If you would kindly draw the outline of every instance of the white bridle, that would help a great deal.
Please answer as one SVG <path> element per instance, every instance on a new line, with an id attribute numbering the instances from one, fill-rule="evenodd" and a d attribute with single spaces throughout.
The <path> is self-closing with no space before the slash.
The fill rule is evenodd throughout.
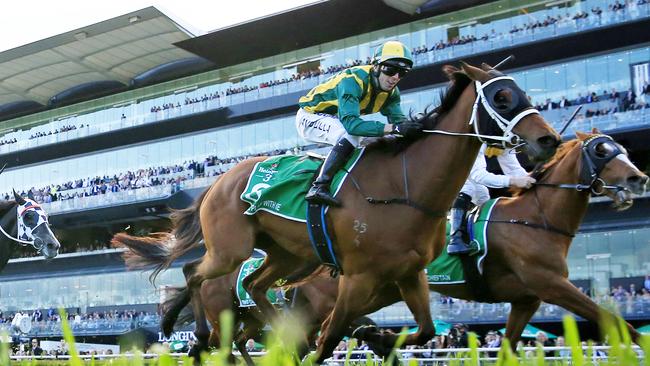
<path id="1" fill-rule="evenodd" d="M 483 89 L 494 82 L 501 80 L 510 80 L 514 82 L 514 78 L 507 76 L 499 76 L 482 83 L 476 80 L 475 84 L 477 95 L 473 105 L 472 112 L 469 122 L 469 124 L 474 126 L 475 133 L 461 133 L 438 130 L 423 130 L 423 132 L 459 136 L 471 136 L 476 137 L 482 142 L 492 146 L 496 144 L 487 141 L 499 141 L 502 148 L 510 148 L 521 144 L 521 138 L 513 132 L 514 127 L 525 117 L 531 114 L 539 114 L 540 112 L 534 108 L 528 108 L 520 112 L 513 119 L 508 120 L 495 111 L 490 104 L 485 96 Z M 497 124 L 504 134 L 500 136 L 492 135 L 484 135 L 480 133 L 478 120 L 479 108 L 479 103 L 482 105 L 488 114 Z"/>

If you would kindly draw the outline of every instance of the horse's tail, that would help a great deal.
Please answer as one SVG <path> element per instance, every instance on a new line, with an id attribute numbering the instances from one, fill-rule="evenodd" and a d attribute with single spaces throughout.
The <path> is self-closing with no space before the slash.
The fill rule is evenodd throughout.
<path id="1" fill-rule="evenodd" d="M 170 254 L 170 248 L 173 239 L 170 233 L 155 233 L 147 237 L 138 237 L 129 235 L 125 233 L 117 233 L 111 241 L 112 246 L 118 248 L 124 248 L 128 249 L 121 255 L 129 269 L 148 269 L 153 268 L 154 270 L 150 277 L 150 281 L 153 283 L 157 275 L 166 267 L 164 266 Z"/>
<path id="2" fill-rule="evenodd" d="M 191 294 L 187 287 L 183 286 L 184 287 L 178 287 L 167 289 L 168 298 L 161 305 L 161 312 L 163 316 L 160 323 L 161 329 L 166 337 L 168 337 L 172 334 L 174 326 L 181 312 L 191 302 Z M 182 318 L 186 320 L 187 318 L 194 319 L 193 314 L 191 314 L 191 309 L 189 314 L 186 313 Z"/>
<path id="3" fill-rule="evenodd" d="M 172 210 L 170 217 L 173 229 L 172 234 L 175 239 L 175 243 L 169 254 L 165 268 L 169 267 L 172 262 L 192 249 L 201 245 L 201 241 L 203 236 L 200 221 L 200 208 L 210 189 L 207 187 L 191 206 L 184 209 Z"/>
<path id="4" fill-rule="evenodd" d="M 154 269 L 149 279 L 153 283 L 160 272 L 166 270 L 176 259 L 195 247 L 201 246 L 202 232 L 199 217 L 199 209 L 208 191 L 208 187 L 190 207 L 172 212 L 171 217 L 173 229 L 172 233 L 155 233 L 147 237 L 137 237 L 122 233 L 115 234 L 111 242 L 113 247 L 129 249 L 121 255 L 129 269 Z"/>

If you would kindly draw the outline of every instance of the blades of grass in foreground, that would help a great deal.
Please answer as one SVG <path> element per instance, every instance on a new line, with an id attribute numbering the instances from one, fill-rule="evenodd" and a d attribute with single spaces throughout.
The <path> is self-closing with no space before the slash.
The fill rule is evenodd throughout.
<path id="1" fill-rule="evenodd" d="M 577 366 L 584 366 L 584 359 L 581 346 L 581 342 L 578 331 L 577 326 L 575 319 L 572 316 L 566 315 L 563 318 L 563 325 L 564 327 L 566 344 L 571 347 L 571 351 L 572 365 Z"/>
<path id="2" fill-rule="evenodd" d="M 644 356 L 644 363 L 642 363 L 646 366 L 650 366 L 650 357 L 647 356 L 650 355 L 650 336 L 643 334 L 642 334 L 640 339 L 639 342 L 641 348 L 642 348 Z"/>
<path id="3" fill-rule="evenodd" d="M 61 327 L 66 344 L 67 342 L 68 352 L 71 358 L 70 359 L 70 366 L 83 366 L 84 362 L 80 358 L 78 353 L 76 349 L 75 339 L 67 319 L 67 313 L 63 308 L 59 308 L 58 312 L 61 319 Z"/>
<path id="4" fill-rule="evenodd" d="M 11 337 L 8 334 L 3 331 L 4 332 L 0 332 L 0 364 L 3 365 L 9 365 L 10 361 L 9 350 L 9 343 L 5 342 L 2 341 L 5 339 L 9 339 L 10 341 Z"/>
<path id="5" fill-rule="evenodd" d="M 472 332 L 469 332 L 468 337 L 468 345 L 470 349 L 469 355 L 470 357 L 470 361 L 469 365 L 474 366 L 479 366 L 479 362 L 478 345 L 478 341 L 476 333 Z"/>

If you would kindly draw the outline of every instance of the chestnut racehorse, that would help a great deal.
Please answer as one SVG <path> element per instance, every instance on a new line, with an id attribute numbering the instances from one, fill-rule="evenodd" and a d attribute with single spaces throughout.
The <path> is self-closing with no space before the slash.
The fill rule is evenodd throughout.
<path id="1" fill-rule="evenodd" d="M 483 140 L 505 146 L 517 144 L 535 161 L 548 160 L 554 153 L 561 138 L 530 104 L 525 94 L 512 79 L 484 64 L 481 69 L 463 63 L 460 70 L 450 66 L 442 68 L 452 81 L 440 107 L 420 119 L 426 128 L 435 130 L 411 141 L 398 140 L 368 148 L 352 172 L 357 185 L 347 179 L 337 195 L 345 205 L 328 210 L 328 225 L 342 273 L 335 308 L 323 324 L 317 351 L 317 363 L 329 356 L 353 319 L 376 310 L 385 302 L 376 295 L 383 286 L 395 283 L 419 326 L 419 332 L 407 336 L 406 343 L 423 344 L 435 334 L 430 312 L 428 286 L 422 269 L 442 251 L 444 246 L 446 213 L 468 175 Z M 197 245 L 203 236 L 207 254 L 183 267 L 189 290 L 179 294 L 177 306 L 183 306 L 191 300 L 196 313 L 201 313 L 200 286 L 203 281 L 231 273 L 252 254 L 253 248 L 278 247 L 284 255 L 269 255 L 263 265 L 244 281 L 245 287 L 267 319 L 276 319 L 276 311 L 266 298 L 266 290 L 279 279 L 301 272 L 308 273 L 319 265 L 318 257 L 313 251 L 305 225 L 263 211 L 253 216 L 242 215 L 248 205 L 239 198 L 256 163 L 266 158 L 250 159 L 236 165 L 212 185 L 195 207 L 194 221 L 187 227 L 175 229 L 175 240 L 169 248 L 164 237 L 154 238 L 161 246 L 171 253 L 169 257 L 172 261 Z M 398 204 L 374 205 L 366 197 L 401 198 Z"/>
<path id="2" fill-rule="evenodd" d="M 442 284 L 430 285 L 431 290 L 450 296 L 467 300 L 511 303 L 511 310 L 506 327 L 506 336 L 515 348 L 525 326 L 543 301 L 560 306 L 598 325 L 602 320 L 601 316 L 613 318 L 613 314 L 598 306 L 594 301 L 579 290 L 568 279 L 567 255 L 572 240 L 586 212 L 591 192 L 605 194 L 613 199 L 615 209 L 624 210 L 632 206 L 632 194 L 643 194 L 649 178 L 631 163 L 624 148 L 613 141 L 610 137 L 595 132 L 590 135 L 577 133 L 578 138 L 563 144 L 553 159 L 540 170 L 533 173 L 538 181 L 531 189 L 519 192 L 515 198 L 501 198 L 492 210 L 487 233 L 489 247 L 483 263 L 483 278 L 490 295 L 488 299 L 478 297 L 471 284 Z M 381 334 L 370 328 L 362 328 L 353 335 L 376 345 L 375 349 L 390 349 L 396 340 L 394 336 Z M 394 286 L 386 286 L 381 293 L 386 306 L 401 300 L 399 290 Z M 634 341 L 638 341 L 640 334 L 627 322 L 628 330 Z"/>
<path id="3" fill-rule="evenodd" d="M 524 328 L 542 301 L 560 306 L 594 323 L 599 323 L 603 314 L 612 317 L 611 313 L 600 307 L 568 281 L 568 269 L 566 258 L 571 242 L 585 214 L 591 191 L 606 194 L 613 199 L 613 208 L 620 211 L 632 206 L 632 194 L 643 195 L 649 178 L 629 161 L 625 150 L 608 136 L 595 132 L 590 135 L 577 133 L 578 138 L 564 144 L 550 162 L 534 173 L 539 181 L 535 188 L 520 193 L 513 199 L 502 199 L 493 207 L 488 234 L 489 250 L 483 262 L 483 278 L 491 295 L 489 299 L 479 298 L 471 286 L 476 284 L 429 284 L 431 290 L 450 296 L 467 300 L 511 303 L 511 311 L 506 327 L 506 336 L 515 347 Z M 318 314 L 328 313 L 335 301 L 337 280 L 328 276 L 319 276 L 303 285 L 305 301 L 318 305 Z M 394 343 L 396 336 L 374 333 L 371 328 L 362 328 L 354 335 L 371 343 L 374 349 L 388 351 Z M 207 286 L 213 280 L 204 282 L 201 295 L 210 319 L 216 319 L 223 307 L 219 306 L 214 285 Z M 397 286 L 390 286 L 381 293 L 387 305 L 402 300 Z M 639 334 L 630 324 L 626 323 L 633 340 L 638 340 Z M 261 319 L 260 328 L 265 323 Z"/>

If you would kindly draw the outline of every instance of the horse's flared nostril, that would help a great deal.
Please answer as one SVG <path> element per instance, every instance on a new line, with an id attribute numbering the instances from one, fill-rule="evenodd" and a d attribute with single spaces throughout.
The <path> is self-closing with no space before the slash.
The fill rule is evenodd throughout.
<path id="1" fill-rule="evenodd" d="M 555 148 L 559 145 L 560 141 L 556 136 L 550 135 L 547 135 L 540 137 L 537 141 L 540 146 L 544 148 Z"/>
<path id="2" fill-rule="evenodd" d="M 649 179 L 648 176 L 644 175 L 633 175 L 635 176 L 631 176 L 626 179 L 626 183 L 631 187 L 641 190 L 647 185 Z"/>

